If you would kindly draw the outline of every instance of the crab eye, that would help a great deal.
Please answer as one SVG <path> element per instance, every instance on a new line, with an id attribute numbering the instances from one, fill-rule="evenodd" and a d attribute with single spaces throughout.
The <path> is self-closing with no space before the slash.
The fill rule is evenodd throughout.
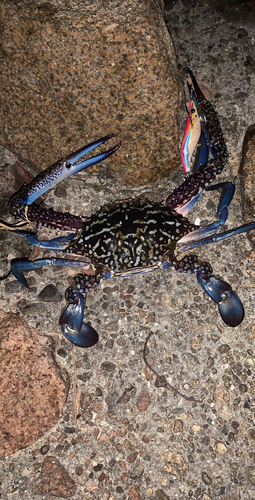
<path id="1" fill-rule="evenodd" d="M 70 169 L 72 165 L 70 162 L 65 162 L 65 165 L 67 169 Z"/>
<path id="2" fill-rule="evenodd" d="M 192 114 L 196 112 L 195 108 L 191 108 L 191 112 Z"/>

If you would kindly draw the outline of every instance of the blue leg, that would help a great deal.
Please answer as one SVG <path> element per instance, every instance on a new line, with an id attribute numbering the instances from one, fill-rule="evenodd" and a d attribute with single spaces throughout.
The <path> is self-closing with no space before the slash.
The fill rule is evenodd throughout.
<path id="1" fill-rule="evenodd" d="M 67 236 L 62 236 L 54 238 L 50 240 L 41 240 L 43 241 L 38 240 L 36 236 L 25 231 L 19 230 L 15 230 L 14 232 L 25 236 L 27 241 L 32 244 L 39 247 L 54 251 L 61 251 L 65 250 L 68 246 L 71 239 L 74 237 L 75 233 L 71 233 Z"/>
<path id="2" fill-rule="evenodd" d="M 216 242 L 226 239 L 230 237 L 248 232 L 255 229 L 255 222 L 251 222 L 251 223 L 244 225 L 240 226 L 237 228 L 226 231 L 225 232 L 210 236 L 203 238 L 200 240 L 192 242 L 183 246 L 178 249 L 180 251 L 186 251 L 202 245 L 210 244 Z M 184 238 L 182 238 L 179 242 L 183 242 Z M 191 236 L 194 233 L 190 233 Z"/>
<path id="3" fill-rule="evenodd" d="M 11 263 L 11 271 L 18 281 L 20 281 L 24 286 L 29 287 L 25 278 L 23 274 L 24 271 L 30 271 L 38 269 L 43 267 L 47 265 L 55 266 L 72 267 L 86 269 L 90 268 L 90 264 L 84 262 L 58 258 L 46 258 L 44 259 L 39 259 L 34 261 L 24 260 L 13 260 Z"/>
<path id="4" fill-rule="evenodd" d="M 223 182 L 206 188 L 206 190 L 213 190 L 221 188 L 224 188 L 220 201 L 218 208 L 217 213 L 219 220 L 198 229 L 184 236 L 184 237 L 177 242 L 183 244 L 187 242 L 193 242 L 193 241 L 206 236 L 222 228 L 222 226 L 226 221 L 228 217 L 228 208 L 233 198 L 235 190 L 235 185 L 229 182 Z M 193 246 L 188 248 L 193 248 L 198 246 L 195 242 Z M 185 244 L 184 250 L 187 250 L 187 246 Z M 206 241 L 204 239 L 200 241 Z"/>

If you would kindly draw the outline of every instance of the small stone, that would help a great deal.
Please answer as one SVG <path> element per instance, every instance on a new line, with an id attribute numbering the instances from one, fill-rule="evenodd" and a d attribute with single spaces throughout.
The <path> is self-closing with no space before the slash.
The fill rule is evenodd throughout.
<path id="1" fill-rule="evenodd" d="M 140 412 L 145 412 L 147 409 L 150 403 L 150 393 L 146 390 L 142 390 L 139 394 L 136 401 L 136 405 Z"/>
<path id="2" fill-rule="evenodd" d="M 115 364 L 111 362 L 105 362 L 101 364 L 101 369 L 107 372 L 111 372 L 115 370 L 116 368 L 116 364 Z"/>
<path id="3" fill-rule="evenodd" d="M 106 342 L 105 347 L 109 349 L 112 349 L 114 345 L 114 340 L 112 338 L 108 338 Z"/>
<path id="4" fill-rule="evenodd" d="M 158 500 L 170 500 L 170 497 L 166 495 L 164 491 L 162 489 L 158 489 L 157 491 L 156 489 L 156 493 Z"/>
<path id="5" fill-rule="evenodd" d="M 182 353 L 182 358 L 184 361 L 188 369 L 193 371 L 193 370 L 197 371 L 200 365 L 199 359 L 198 361 L 197 357 L 190 353 L 184 353 L 183 355 Z"/>
<path id="6" fill-rule="evenodd" d="M 126 435 L 127 431 L 127 430 L 126 426 L 122 425 L 124 426 L 119 426 L 117 430 L 117 432 L 120 437 L 124 437 Z"/>
<path id="7" fill-rule="evenodd" d="M 149 322 L 155 322 L 155 314 L 153 311 L 151 314 L 150 312 L 146 319 L 146 323 Z"/>
<path id="8" fill-rule="evenodd" d="M 176 419 L 174 423 L 174 425 L 173 432 L 178 433 L 178 432 L 182 432 L 183 430 L 183 424 L 182 420 L 178 419 Z"/>
<path id="9" fill-rule="evenodd" d="M 215 446 L 215 451 L 221 455 L 227 454 L 228 450 L 226 446 L 223 442 L 220 441 L 216 441 Z"/>
<path id="10" fill-rule="evenodd" d="M 140 500 L 141 496 L 140 498 L 140 488 L 138 486 L 134 486 L 129 489 L 128 494 L 131 500 Z"/>
<path id="11" fill-rule="evenodd" d="M 249 437 L 253 440 L 255 440 L 255 429 L 250 429 L 248 433 Z"/>
<path id="12" fill-rule="evenodd" d="M 105 473 L 103 472 L 99 475 L 98 480 L 99 482 L 103 482 L 107 477 Z"/>
<path id="13" fill-rule="evenodd" d="M 62 301 L 62 296 L 58 289 L 53 285 L 52 284 L 48 284 L 38 295 L 38 299 L 41 301 L 46 302 L 58 302 Z"/>
<path id="14" fill-rule="evenodd" d="M 43 445 L 40 450 L 40 452 L 42 455 L 46 455 L 48 452 L 50 448 L 50 446 L 48 445 Z"/>
<path id="15" fill-rule="evenodd" d="M 109 436 L 106 434 L 108 433 L 102 432 L 98 440 L 99 443 L 104 443 L 109 442 Z"/>
<path id="16" fill-rule="evenodd" d="M 64 498 L 68 498 L 74 495 L 77 488 L 75 483 L 66 470 L 54 456 L 50 456 L 45 458 L 42 466 L 42 470 L 40 475 L 38 479 L 34 482 L 33 490 L 33 494 L 46 496 L 50 495 Z"/>
<path id="17" fill-rule="evenodd" d="M 133 452 L 135 453 L 131 453 L 127 458 L 127 462 L 130 463 L 134 463 L 134 462 L 136 459 L 138 455 L 138 452 Z"/>
<path id="18" fill-rule="evenodd" d="M 201 430 L 201 426 L 199 424 L 195 423 L 192 427 L 192 430 L 195 432 L 199 432 Z"/>
<path id="19" fill-rule="evenodd" d="M 236 429 L 240 426 L 239 422 L 235 421 L 231 421 L 233 422 L 231 424 L 234 429 Z"/>
<path id="20" fill-rule="evenodd" d="M 203 480 L 204 484 L 209 485 L 212 483 L 212 478 L 209 476 L 208 475 L 206 472 L 202 472 L 202 482 Z"/>
<path id="21" fill-rule="evenodd" d="M 4 283 L 5 292 L 8 293 L 17 293 L 23 290 L 23 286 L 19 281 L 15 280 L 10 282 Z"/>
<path id="22" fill-rule="evenodd" d="M 83 472 L 83 468 L 80 464 L 79 466 L 76 466 L 75 471 L 78 476 L 81 476 Z"/>
<path id="23" fill-rule="evenodd" d="M 167 387 L 167 381 L 165 377 L 166 376 L 157 376 L 155 383 L 155 387 Z"/>
<path id="24" fill-rule="evenodd" d="M 103 395 L 103 394 L 102 390 L 98 387 L 97 386 L 95 393 L 96 396 L 98 397 L 102 397 Z"/>
<path id="25" fill-rule="evenodd" d="M 144 468 L 142 464 L 137 464 L 132 470 L 130 474 L 130 478 L 134 480 L 134 479 L 138 479 L 143 473 L 144 472 Z"/>
<path id="26" fill-rule="evenodd" d="M 77 379 L 83 382 L 88 382 L 86 381 L 90 380 L 91 376 L 91 373 L 89 372 L 83 372 L 85 373 L 79 374 L 77 375 Z"/>
<path id="27" fill-rule="evenodd" d="M 247 392 L 248 388 L 247 390 L 247 385 L 245 384 L 240 384 L 239 387 L 240 392 L 243 393 Z"/>
<path id="28" fill-rule="evenodd" d="M 93 467 L 94 471 L 96 471 L 97 472 L 102 470 L 103 466 L 103 464 L 99 464 L 101 463 L 97 464 L 97 465 Z"/>
<path id="29" fill-rule="evenodd" d="M 92 411 L 87 410 L 87 412 L 86 410 L 83 414 L 82 412 L 82 416 L 83 420 L 87 423 L 91 421 L 93 417 L 93 415 Z"/>
<path id="30" fill-rule="evenodd" d="M 62 357 L 65 358 L 67 356 L 67 352 L 64 348 L 60 348 L 57 350 L 57 354 Z"/>
<path id="31" fill-rule="evenodd" d="M 64 432 L 67 432 L 65 433 L 70 434 L 75 433 L 76 430 L 75 427 L 65 427 Z"/>
<path id="32" fill-rule="evenodd" d="M 230 350 L 230 346 L 228 344 L 224 344 L 219 347 L 219 352 L 222 354 L 228 352 Z"/>
<path id="33" fill-rule="evenodd" d="M 123 493 L 124 491 L 124 490 L 121 486 L 117 486 L 116 488 L 116 492 L 119 494 Z"/>
<path id="34" fill-rule="evenodd" d="M 87 410 L 91 403 L 91 396 L 89 392 L 87 391 L 85 391 L 81 393 L 80 402 L 80 407 L 81 407 L 83 411 Z"/>
<path id="35" fill-rule="evenodd" d="M 255 484 L 255 467 L 251 466 L 249 467 L 247 467 L 246 472 L 247 478 L 250 483 L 254 486 Z"/>

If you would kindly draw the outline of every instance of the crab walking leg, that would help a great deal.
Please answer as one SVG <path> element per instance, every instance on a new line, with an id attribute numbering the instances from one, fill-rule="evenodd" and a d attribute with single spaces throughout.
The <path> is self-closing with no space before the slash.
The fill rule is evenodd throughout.
<path id="1" fill-rule="evenodd" d="M 36 270 L 43 267 L 47 265 L 55 266 L 72 267 L 85 269 L 88 270 L 91 265 L 85 262 L 58 258 L 45 258 L 43 259 L 38 259 L 33 261 L 25 260 L 16 260 L 11 262 L 11 271 L 18 281 L 20 281 L 24 286 L 29 287 L 25 278 L 23 274 L 24 271 L 29 271 Z"/>
<path id="2" fill-rule="evenodd" d="M 172 256 L 162 264 L 163 269 L 174 265 L 175 270 L 179 272 L 192 274 L 196 273 L 198 281 L 204 290 L 213 301 L 217 303 L 220 314 L 224 322 L 229 326 L 234 327 L 239 325 L 243 321 L 244 315 L 244 308 L 239 298 L 228 283 L 212 275 L 213 271 L 211 265 L 207 263 L 199 260 L 196 255 L 189 255 L 178 261 Z"/>
<path id="3" fill-rule="evenodd" d="M 217 242 L 228 238 L 234 236 L 248 232 L 255 229 L 255 222 L 251 222 L 251 223 L 246 224 L 233 229 L 228 230 L 222 233 L 215 234 L 201 239 L 197 241 L 192 241 L 193 238 L 191 238 L 191 243 L 186 244 L 178 249 L 178 251 L 185 251 L 190 250 L 196 247 Z M 189 238 L 185 238 L 185 241 L 189 241 Z M 184 239 L 178 240 L 182 243 Z M 194 233 L 190 233 L 191 237 Z"/>
<path id="4" fill-rule="evenodd" d="M 214 190 L 220 188 L 224 188 L 219 204 L 217 211 L 217 213 L 219 220 L 202 227 L 200 227 L 194 231 L 191 232 L 181 238 L 177 243 L 183 245 L 184 243 L 193 242 L 198 239 L 205 237 L 212 233 L 217 231 L 222 228 L 222 226 L 226 221 L 228 217 L 228 208 L 233 198 L 235 190 L 235 184 L 228 182 L 223 182 L 209 187 L 207 190 Z M 190 245 L 189 249 L 198 246 L 195 244 L 191 246 Z M 187 246 L 183 247 L 183 248 L 187 249 Z M 210 241 L 208 239 L 208 244 Z"/>
<path id="5" fill-rule="evenodd" d="M 36 236 L 25 231 L 19 230 L 15 230 L 14 232 L 25 236 L 27 241 L 31 244 L 38 246 L 42 248 L 54 251 L 65 251 L 69 245 L 70 240 L 75 236 L 75 233 L 71 233 L 67 236 L 62 236 L 54 238 L 50 240 L 44 240 L 40 241 Z"/>

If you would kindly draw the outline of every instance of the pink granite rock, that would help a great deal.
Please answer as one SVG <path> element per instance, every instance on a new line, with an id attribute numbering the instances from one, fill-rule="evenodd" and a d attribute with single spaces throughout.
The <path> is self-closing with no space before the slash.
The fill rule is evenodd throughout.
<path id="1" fill-rule="evenodd" d="M 54 357 L 53 342 L 46 336 L 38 336 L 36 330 L 28 327 L 24 320 L 13 314 L 0 311 L 0 340 L 1 344 L 0 357 L 0 456 L 4 457 L 28 446 L 34 442 L 56 423 L 62 417 L 62 410 L 65 403 L 69 387 L 69 381 L 66 373 L 57 364 Z"/>
<path id="2" fill-rule="evenodd" d="M 63 498 L 69 498 L 73 496 L 77 488 L 74 481 L 69 475 L 67 471 L 54 456 L 49 456 L 44 459 L 41 474 L 35 482 L 33 488 L 33 493 L 37 495 L 50 495 Z"/>
<path id="3" fill-rule="evenodd" d="M 120 150 L 106 162 L 108 173 L 119 183 L 136 186 L 152 182 L 169 175 L 170 171 L 180 163 L 178 144 L 179 134 L 178 114 L 179 78 L 173 45 L 165 24 L 159 5 L 155 0 L 132 0 L 125 2 L 114 0 L 96 3 L 92 0 L 81 2 L 71 0 L 66 3 L 53 0 L 43 3 L 39 0 L 17 3 L 10 0 L 2 0 L 2 11 L 1 82 L 0 131 L 1 143 L 19 154 L 27 161 L 43 169 L 57 160 L 89 142 L 107 134 L 116 133 L 122 142 Z"/>

